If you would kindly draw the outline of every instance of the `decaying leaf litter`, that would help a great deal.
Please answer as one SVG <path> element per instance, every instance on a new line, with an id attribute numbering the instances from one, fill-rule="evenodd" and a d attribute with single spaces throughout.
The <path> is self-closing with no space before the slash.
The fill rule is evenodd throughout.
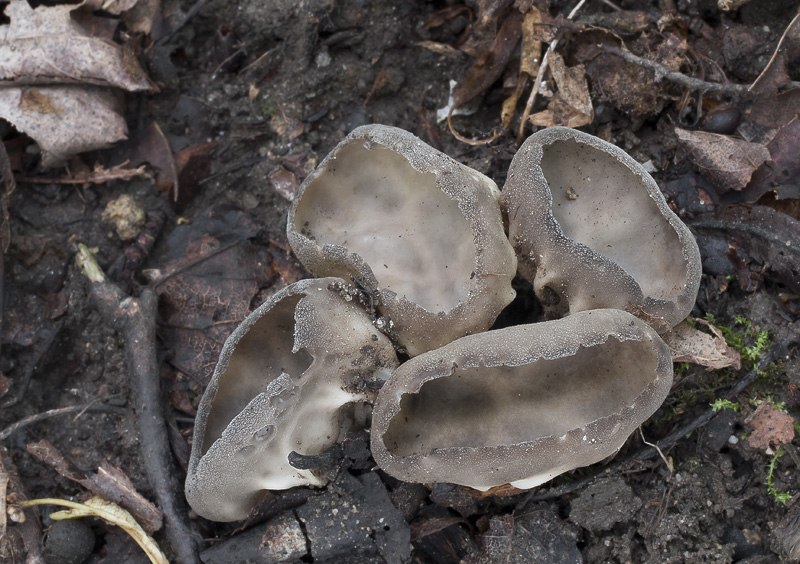
<path id="1" fill-rule="evenodd" d="M 652 171 L 671 204 L 695 232 L 703 255 L 704 277 L 697 306 L 673 349 L 682 364 L 676 364 L 676 383 L 665 405 L 608 466 L 592 467 L 528 493 L 511 490 L 482 495 L 460 487 L 414 485 L 376 479 L 363 437 L 348 437 L 342 473 L 327 490 L 290 490 L 265 503 L 234 543 L 214 542 L 214 561 L 235 561 L 232 550 L 269 552 L 273 561 L 332 561 L 358 551 L 366 561 L 478 562 L 509 561 L 773 562 L 800 554 L 793 417 L 800 401 L 794 324 L 800 312 L 798 142 L 800 28 L 797 2 L 747 3 L 726 10 L 712 2 L 560 2 L 374 3 L 311 1 L 300 10 L 281 2 L 268 12 L 261 3 L 198 3 L 190 13 L 178 4 L 147 2 L 91 6 L 36 6 L 17 0 L 6 4 L 2 48 L 28 57 L 3 57 L 0 114 L 5 119 L 1 238 L 4 263 L 0 385 L 3 446 L 3 557 L 36 560 L 49 513 L 18 509 L 19 496 L 86 500 L 97 493 L 86 481 L 68 482 L 62 458 L 88 477 L 116 467 L 138 493 L 165 512 L 164 483 L 157 483 L 138 444 L 137 401 L 126 354 L 149 353 L 162 389 L 167 467 L 186 464 L 194 408 L 226 336 L 251 309 L 304 273 L 287 251 L 284 232 L 287 198 L 346 132 L 369 121 L 401 126 L 501 183 L 518 139 L 545 125 L 577 126 L 621 146 Z M 145 286 L 156 290 L 159 307 L 156 351 L 137 351 L 91 303 L 89 282 L 74 260 L 81 242 L 113 283 L 138 300 Z M 179 499 L 169 519 L 183 520 L 199 535 L 177 547 L 161 527 L 153 536 L 172 561 L 197 561 L 195 538 L 227 540 L 233 529 L 189 518 Z M 95 561 L 125 562 L 142 556 L 131 537 L 94 519 Z M 374 537 L 369 541 L 344 526 L 343 507 L 357 508 Z M 44 438 L 62 453 L 38 460 L 25 450 Z M 621 511 L 606 512 L 608 493 L 629 501 Z M 27 40 L 37 48 L 12 51 Z M 648 443 L 658 445 L 669 466 Z"/>

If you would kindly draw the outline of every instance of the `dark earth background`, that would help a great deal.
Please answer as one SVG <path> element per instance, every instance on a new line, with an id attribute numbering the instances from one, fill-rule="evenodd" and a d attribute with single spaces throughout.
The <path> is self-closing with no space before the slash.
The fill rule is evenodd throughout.
<path id="1" fill-rule="evenodd" d="M 343 468 L 328 490 L 295 489 L 262 503 L 244 525 L 210 523 L 177 506 L 202 543 L 204 562 L 531 562 L 768 563 L 800 560 L 799 464 L 790 417 L 800 413 L 800 377 L 796 345 L 800 287 L 800 134 L 797 129 L 798 97 L 789 91 L 800 79 L 800 48 L 796 41 L 784 51 L 782 83 L 771 90 L 700 92 L 674 80 L 655 80 L 654 73 L 597 47 L 620 46 L 687 76 L 714 83 L 750 86 L 767 66 L 800 1 L 756 0 L 726 13 L 712 0 L 615 1 L 621 12 L 601 0 L 588 0 L 570 23 L 565 18 L 575 3 L 519 1 L 211 0 L 195 5 L 169 1 L 161 7 L 163 18 L 148 35 L 116 35 L 134 47 L 160 92 L 126 96 L 129 139 L 112 149 L 75 158 L 68 167 L 43 170 L 34 144 L 7 125 L 0 129 L 17 179 L 15 190 L 5 189 L 0 382 L 0 430 L 47 409 L 93 404 L 94 409 L 51 416 L 3 436 L 3 475 L 10 476 L 9 497 L 86 499 L 85 479 L 105 463 L 128 477 L 136 491 L 156 503 L 159 488 L 172 487 L 182 501 L 180 485 L 149 480 L 139 438 L 121 319 L 98 312 L 89 283 L 75 259 L 79 243 L 86 244 L 110 278 L 135 297 L 148 282 L 158 295 L 157 355 L 173 460 L 182 482 L 195 409 L 225 338 L 249 311 L 287 284 L 307 275 L 288 251 L 284 227 L 289 198 L 304 177 L 352 128 L 378 122 L 403 128 L 501 184 L 517 146 L 516 135 L 529 90 L 524 91 L 507 131 L 487 145 L 460 142 L 435 115 L 448 101 L 450 79 L 460 81 L 476 112 L 451 121 L 465 138 L 488 138 L 501 124 L 501 104 L 516 88 L 523 53 L 519 45 L 501 54 L 492 42 L 506 21 L 539 7 L 545 24 L 542 39 L 560 38 L 557 50 L 569 68 L 583 64 L 595 114 L 582 129 L 613 142 L 650 167 L 672 207 L 698 236 L 705 267 L 694 317 L 711 317 L 743 356 L 741 368 L 707 369 L 699 364 L 676 364 L 675 387 L 664 405 L 609 464 L 577 470 L 527 493 L 509 489 L 483 495 L 462 487 L 403 484 L 373 470 L 364 436 L 349 436 Z M 744 179 L 719 176 L 713 150 L 680 142 L 674 129 L 705 130 L 737 139 L 740 116 L 785 132 L 782 146 L 756 139 L 770 150 L 769 171 L 757 163 Z M 65 543 L 48 536 L 54 562 L 146 562 L 145 554 L 119 529 L 96 519 L 83 519 L 88 527 L 64 530 Z M 10 520 L 0 548 L 1 562 L 39 562 L 37 520 L 47 530 L 52 505 L 26 510 L 28 530 Z M 145 164 L 151 175 L 102 183 L 62 182 L 99 163 L 108 168 L 127 160 L 134 166 Z M 553 123 L 566 123 L 575 113 L 554 104 L 551 81 L 532 110 L 555 109 Z M 153 535 L 172 562 L 193 562 L 162 529 Z M 506 316 L 523 318 L 531 309 L 531 295 L 525 293 Z M 113 218 L 103 211 L 123 194 L 132 197 Z M 711 410 L 711 402 L 728 397 L 736 409 Z M 765 403 L 773 409 L 773 419 L 752 418 Z M 124 219 L 133 223 L 131 235 L 119 230 Z M 660 442 L 663 458 L 643 441 Z M 34 457 L 33 443 L 50 453 Z M 90 553 L 66 557 L 76 546 Z M 188 546 L 197 546 L 191 535 L 180 535 Z M 72 462 L 71 474 L 54 460 Z M 224 541 L 240 533 L 238 546 Z M 770 340 L 756 345 L 762 330 Z"/>

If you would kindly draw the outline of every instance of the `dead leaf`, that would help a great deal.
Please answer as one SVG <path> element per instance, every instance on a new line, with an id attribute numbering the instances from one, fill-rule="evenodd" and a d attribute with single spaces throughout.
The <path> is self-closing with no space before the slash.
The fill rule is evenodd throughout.
<path id="1" fill-rule="evenodd" d="M 766 206 L 754 206 L 737 205 L 729 206 L 716 216 L 701 216 L 689 222 L 692 228 L 701 232 L 725 237 L 730 249 L 728 256 L 737 271 L 737 282 L 746 291 L 753 291 L 761 280 L 765 271 L 770 269 L 774 274 L 774 278 L 788 288 L 790 292 L 800 294 L 800 221 Z"/>
<path id="2" fill-rule="evenodd" d="M 729 136 L 699 131 L 692 131 L 676 128 L 676 133 L 679 139 L 689 150 L 689 157 L 714 186 L 720 195 L 732 190 L 740 191 L 747 185 L 753 174 L 770 156 L 768 149 L 764 145 L 749 142 Z"/>
<path id="3" fill-rule="evenodd" d="M 522 49 L 520 61 L 520 67 L 515 90 L 503 103 L 501 114 L 501 121 L 504 129 L 510 127 L 516 108 L 517 102 L 532 78 L 536 76 L 541 65 L 542 51 L 542 43 L 537 34 L 537 28 L 542 22 L 542 15 L 536 7 L 533 7 L 526 13 L 522 23 Z"/>
<path id="4" fill-rule="evenodd" d="M 269 174 L 268 178 L 274 190 L 290 202 L 293 201 L 296 192 L 299 186 L 299 181 L 295 175 L 282 166 L 278 166 Z"/>
<path id="5" fill-rule="evenodd" d="M 178 180 L 174 187 L 173 194 L 178 194 L 173 199 L 174 207 L 179 210 L 186 209 L 201 191 L 204 182 L 210 174 L 213 160 L 210 155 L 219 145 L 218 140 L 207 143 L 191 145 L 183 149 L 176 154 L 174 159 L 178 174 Z"/>
<path id="6" fill-rule="evenodd" d="M 139 33 L 151 36 L 151 40 L 156 41 L 165 34 L 166 30 L 164 25 L 158 25 L 161 21 L 161 0 L 139 0 L 131 9 L 122 14 L 121 18 L 128 30 L 132 33 Z"/>
<path id="7" fill-rule="evenodd" d="M 531 77 L 536 75 L 541 64 L 542 48 L 542 42 L 537 31 L 542 25 L 543 20 L 542 15 L 538 8 L 534 6 L 525 14 L 522 25 L 522 49 L 520 63 L 520 74 L 524 73 Z"/>
<path id="8" fill-rule="evenodd" d="M 41 461 L 49 465 L 60 475 L 81 485 L 96 495 L 115 502 L 131 512 L 142 525 L 146 532 L 151 534 L 161 528 L 163 519 L 162 512 L 139 493 L 125 474 L 118 468 L 105 461 L 101 463 L 96 474 L 84 472 L 76 466 L 69 460 L 53 445 L 48 441 L 44 439 L 26 445 L 27 451 Z"/>
<path id="9" fill-rule="evenodd" d="M 90 8 L 94 11 L 101 10 L 110 14 L 119 15 L 131 9 L 137 4 L 138 0 L 85 0 L 84 5 Z"/>
<path id="10" fill-rule="evenodd" d="M 77 5 L 41 6 L 33 9 L 26 0 L 13 0 L 6 6 L 5 15 L 10 18 L 10 24 L 0 27 L 0 83 L 11 85 L 50 84 L 88 84 L 117 87 L 130 91 L 154 91 L 155 87 L 131 52 L 123 46 L 90 36 L 71 18 L 70 12 L 76 9 Z"/>
<path id="11" fill-rule="evenodd" d="M 551 51 L 549 58 L 551 72 L 558 89 L 555 95 L 551 100 L 546 110 L 537 113 L 529 117 L 532 124 L 545 127 L 556 126 L 563 126 L 575 128 L 591 123 L 594 117 L 593 108 L 583 65 L 578 65 L 567 68 L 562 57 L 557 52 Z"/>
<path id="12" fill-rule="evenodd" d="M 441 517 L 415 521 L 410 524 L 411 536 L 411 540 L 415 541 L 437 533 L 453 525 L 462 523 L 466 525 L 470 524 L 467 520 L 459 517 Z"/>
<path id="13" fill-rule="evenodd" d="M 781 128 L 800 113 L 800 89 L 793 85 L 788 69 L 789 62 L 800 56 L 800 14 L 798 13 L 787 27 L 767 66 L 749 89 L 756 96 L 738 130 L 744 139 L 752 142 L 769 143 Z"/>
<path id="14" fill-rule="evenodd" d="M 794 437 L 794 417 L 777 409 L 770 402 L 763 402 L 751 416 L 747 418 L 746 422 L 752 425 L 753 429 L 747 440 L 750 447 L 758 449 L 768 449 L 771 445 L 777 447 L 781 445 L 790 443 Z"/>
<path id="15" fill-rule="evenodd" d="M 719 329 L 703 319 L 693 318 L 694 322 L 706 326 L 714 335 L 709 334 L 694 328 L 685 321 L 675 327 L 665 340 L 669 347 L 675 363 L 684 362 L 703 366 L 709 371 L 731 367 L 737 370 L 741 368 L 741 361 L 740 354 L 727 344 Z"/>
<path id="16" fill-rule="evenodd" d="M 173 194 L 178 193 L 178 171 L 173 153 L 168 141 L 157 123 L 153 122 L 140 130 L 132 138 L 129 143 L 123 144 L 128 148 L 123 151 L 130 159 L 134 167 L 147 163 L 156 171 L 156 188 L 159 192 L 171 190 Z"/>
<path id="17" fill-rule="evenodd" d="M 462 106 L 488 89 L 500 76 L 505 69 L 521 37 L 522 16 L 518 12 L 514 11 L 506 18 L 487 51 L 480 56 L 464 75 L 453 90 L 454 108 Z"/>
<path id="18" fill-rule="evenodd" d="M 583 25 L 601 28 L 612 32 L 616 34 L 627 35 L 633 35 L 646 30 L 653 22 L 653 17 L 646 12 L 631 10 L 623 10 L 607 13 L 600 13 L 584 15 L 576 19 L 576 23 Z"/>
<path id="19" fill-rule="evenodd" d="M 118 110 L 119 100 L 115 92 L 106 88 L 90 86 L 66 85 L 22 88 L 0 88 L 0 115 L 37 142 L 42 151 L 42 163 L 45 168 L 60 164 L 74 154 L 108 147 L 112 144 L 125 138 L 127 134 L 127 125 Z"/>
<path id="20" fill-rule="evenodd" d="M 770 141 L 767 146 L 771 158 L 764 163 L 754 172 L 750 183 L 737 197 L 726 199 L 725 203 L 755 202 L 768 193 L 773 192 L 776 199 L 781 199 L 779 187 L 800 186 L 800 140 L 800 119 L 794 117 L 790 122 L 781 127 Z"/>
<path id="21" fill-rule="evenodd" d="M 12 0 L 4 9 L 10 23 L 0 26 L 0 84 L 7 87 L 0 87 L 0 116 L 37 142 L 42 151 L 42 164 L 45 168 L 62 163 L 73 154 L 107 147 L 127 136 L 127 126 L 119 111 L 119 99 L 111 87 L 132 91 L 154 91 L 155 87 L 130 50 L 125 47 L 89 34 L 71 15 L 79 5 L 40 6 L 34 9 L 26 0 Z"/>
<path id="22" fill-rule="evenodd" d="M 249 242 L 259 232 L 259 227 L 247 213 L 222 205 L 195 223 L 176 226 L 165 244 L 166 254 L 160 259 L 160 268 L 142 272 L 155 288 L 161 300 L 164 321 L 159 332 L 173 351 L 171 363 L 192 380 L 195 391 L 201 390 L 209 380 L 225 339 L 252 309 L 252 301 L 260 288 L 269 286 L 275 279 L 271 254 L 267 249 Z"/>
<path id="23" fill-rule="evenodd" d="M 752 0 L 718 0 L 718 6 L 721 10 L 728 11 L 736 10 L 743 5 L 751 1 Z"/>
<path id="24" fill-rule="evenodd" d="M 463 56 L 464 54 L 457 49 L 449 45 L 443 43 L 427 40 L 422 40 L 414 44 L 417 46 L 422 47 L 437 54 L 449 56 Z"/>
<path id="25" fill-rule="evenodd" d="M 608 103 L 623 113 L 643 116 L 660 114 L 670 96 L 664 93 L 667 86 L 665 81 L 657 82 L 655 73 L 651 70 L 624 60 L 620 57 L 603 49 L 620 44 L 619 39 L 606 32 L 592 31 L 587 33 L 583 33 L 574 48 L 574 62 L 585 63 L 587 77 L 592 86 L 591 94 L 595 104 Z M 649 59 L 652 55 L 651 46 L 642 38 L 635 53 Z M 632 43 L 629 48 L 635 47 Z"/>

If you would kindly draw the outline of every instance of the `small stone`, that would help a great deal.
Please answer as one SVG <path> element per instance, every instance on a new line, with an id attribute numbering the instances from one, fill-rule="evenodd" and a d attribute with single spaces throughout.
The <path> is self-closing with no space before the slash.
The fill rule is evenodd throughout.
<path id="1" fill-rule="evenodd" d="M 48 563 L 57 564 L 80 564 L 93 552 L 95 544 L 95 535 L 89 526 L 79 519 L 71 519 L 55 522 L 47 532 L 44 541 L 44 553 Z"/>

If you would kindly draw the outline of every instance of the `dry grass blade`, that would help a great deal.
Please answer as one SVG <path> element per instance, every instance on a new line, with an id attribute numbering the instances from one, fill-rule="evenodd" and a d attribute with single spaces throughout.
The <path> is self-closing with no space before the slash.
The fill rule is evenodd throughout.
<path id="1" fill-rule="evenodd" d="M 50 498 L 43 498 L 20 502 L 19 507 L 28 507 L 38 505 L 56 505 L 71 508 L 50 514 L 50 519 L 59 520 L 87 517 L 98 517 L 118 526 L 134 539 L 146 554 L 153 564 L 170 564 L 161 551 L 157 543 L 148 535 L 128 512 L 117 505 L 97 497 L 92 497 L 83 504 L 65 500 Z"/>

